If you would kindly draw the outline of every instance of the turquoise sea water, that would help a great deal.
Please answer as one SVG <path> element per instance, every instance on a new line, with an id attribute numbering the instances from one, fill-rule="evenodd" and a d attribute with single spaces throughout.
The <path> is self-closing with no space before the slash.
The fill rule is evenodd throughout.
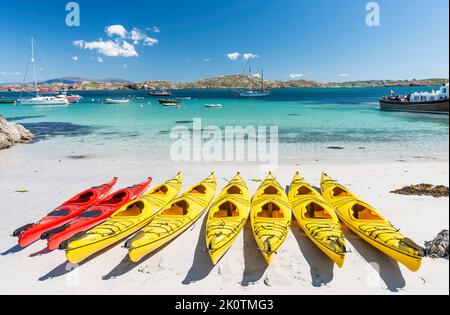
<path id="1" fill-rule="evenodd" d="M 149 151 L 168 152 L 168 145 L 174 142 L 169 137 L 170 129 L 181 124 L 191 128 L 193 118 L 202 118 L 203 126 L 214 125 L 221 127 L 230 125 L 249 126 L 279 126 L 280 152 L 284 155 L 315 155 L 330 152 L 329 147 L 341 147 L 339 154 L 364 154 L 371 157 L 385 155 L 448 155 L 449 116 L 386 112 L 380 112 L 378 100 L 381 96 L 389 94 L 389 88 L 342 88 L 338 89 L 296 89 L 274 90 L 272 96 L 262 99 L 243 99 L 235 97 L 232 91 L 222 90 L 185 90 L 173 91 L 175 97 L 193 97 L 183 101 L 180 109 L 160 106 L 157 98 L 146 97 L 146 92 L 115 91 L 111 92 L 80 92 L 84 98 L 81 103 L 64 107 L 27 107 L 7 105 L 0 105 L 0 114 L 28 128 L 37 136 L 36 141 L 69 148 L 76 146 L 86 153 L 131 154 L 141 154 Z M 133 97 L 129 105 L 109 105 L 101 103 L 107 98 L 118 98 Z M 431 88 L 399 88 L 395 92 L 404 93 L 420 90 L 431 90 Z M 207 109 L 204 104 L 223 103 L 223 109 Z M 1 93 L 13 97 L 18 95 Z"/>

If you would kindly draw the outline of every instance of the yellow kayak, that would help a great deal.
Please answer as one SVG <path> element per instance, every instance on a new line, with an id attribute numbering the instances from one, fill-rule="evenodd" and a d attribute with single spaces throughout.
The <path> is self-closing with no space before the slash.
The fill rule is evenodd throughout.
<path id="1" fill-rule="evenodd" d="M 198 184 L 188 189 L 183 195 L 167 205 L 155 219 L 142 231 L 133 238 L 128 241 L 126 245 L 129 251 L 129 257 L 132 262 L 138 262 L 147 255 L 169 242 L 184 232 L 202 216 L 208 208 L 215 196 L 217 183 L 215 174 L 213 174 Z"/>
<path id="2" fill-rule="evenodd" d="M 248 219 L 250 212 L 250 193 L 243 179 L 238 172 L 235 178 L 231 181 L 218 197 L 212 206 L 210 210 L 206 227 L 206 241 L 208 250 L 213 264 L 216 265 L 229 249 L 237 237 L 244 227 Z"/>
<path id="3" fill-rule="evenodd" d="M 258 190 L 252 200 L 251 211 L 251 223 L 254 236 L 259 247 L 268 265 L 270 264 L 274 256 L 286 239 L 288 234 L 292 218 L 292 214 L 289 200 L 284 190 L 273 175 L 270 173 Z"/>
<path id="4" fill-rule="evenodd" d="M 412 241 L 401 234 L 397 229 L 372 207 L 360 199 L 347 189 L 330 178 L 326 174 L 322 174 L 322 189 L 323 195 L 328 202 L 336 211 L 339 217 L 351 230 L 365 241 L 390 257 L 406 266 L 409 269 L 414 272 L 418 271 L 421 265 L 423 254 L 423 249 Z"/>
<path id="5" fill-rule="evenodd" d="M 289 196 L 294 216 L 302 229 L 311 240 L 331 259 L 341 268 L 344 264 L 346 252 L 344 233 L 341 228 L 339 220 L 335 212 L 326 202 L 320 193 L 306 182 L 297 172 L 295 175 L 290 188 Z"/>
<path id="6" fill-rule="evenodd" d="M 68 261 L 72 263 L 79 263 L 96 253 L 128 237 L 144 227 L 151 221 L 160 210 L 174 199 L 180 193 L 183 183 L 183 176 L 180 172 L 176 177 L 159 186 L 154 188 L 140 198 L 125 206 L 116 212 L 109 220 L 87 232 L 85 235 L 72 241 L 67 245 L 66 254 Z"/>

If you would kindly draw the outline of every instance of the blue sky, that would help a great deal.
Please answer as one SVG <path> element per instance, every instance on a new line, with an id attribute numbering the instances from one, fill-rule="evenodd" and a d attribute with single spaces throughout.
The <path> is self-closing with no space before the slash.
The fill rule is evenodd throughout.
<path id="1" fill-rule="evenodd" d="M 21 82 L 30 52 L 30 38 L 34 36 L 45 59 L 38 58 L 40 79 L 68 76 L 79 76 L 94 79 L 116 77 L 137 81 L 161 79 L 185 81 L 241 72 L 245 64 L 244 53 L 255 55 L 251 62 L 255 73 L 263 68 L 269 79 L 288 80 L 293 73 L 299 78 L 323 81 L 335 81 L 369 79 L 401 79 L 439 77 L 448 77 L 449 61 L 449 4 L 447 0 L 378 0 L 381 10 L 381 26 L 369 28 L 366 24 L 366 4 L 370 1 L 352 0 L 150 0 L 107 1 L 79 0 L 81 15 L 81 27 L 67 27 L 65 23 L 67 1 L 58 0 L 50 1 L 19 0 L 5 2 L 0 10 L 0 82 Z M 128 33 L 119 35 L 118 28 L 111 28 L 109 36 L 104 28 L 113 25 L 122 25 Z M 231 60 L 226 55 L 237 52 L 241 54 L 237 60 Z M 133 28 L 139 36 L 131 37 Z"/>

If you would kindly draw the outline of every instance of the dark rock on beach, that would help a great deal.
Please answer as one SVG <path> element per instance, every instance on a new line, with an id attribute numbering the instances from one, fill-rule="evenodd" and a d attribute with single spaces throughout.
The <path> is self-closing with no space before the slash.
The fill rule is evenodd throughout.
<path id="1" fill-rule="evenodd" d="M 438 234 L 438 235 L 433 241 L 427 242 L 425 244 L 426 253 L 428 257 L 433 258 L 447 258 L 448 260 L 449 252 L 449 231 L 445 230 Z"/>
<path id="2" fill-rule="evenodd" d="M 418 184 L 420 185 L 415 185 L 404 187 L 404 188 L 392 191 L 391 193 L 403 195 L 416 196 L 432 196 L 436 198 L 449 197 L 449 187 L 443 186 L 444 185 L 434 186 L 430 184 Z"/>
<path id="3" fill-rule="evenodd" d="M 22 126 L 14 123 L 9 122 L 2 116 L 0 116 L 0 150 L 4 149 L 9 148 L 14 145 L 20 143 L 30 143 L 33 137 L 32 133 Z"/>

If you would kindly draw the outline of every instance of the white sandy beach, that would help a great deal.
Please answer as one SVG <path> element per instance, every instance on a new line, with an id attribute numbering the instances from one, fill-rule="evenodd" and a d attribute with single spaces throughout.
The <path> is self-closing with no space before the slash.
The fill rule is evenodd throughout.
<path id="1" fill-rule="evenodd" d="M 2 197 L 2 212 L 0 218 L 0 294 L 242 294 L 449 294 L 449 261 L 425 259 L 421 271 L 413 273 L 369 246 L 346 230 L 349 252 L 344 269 L 338 269 L 300 231 L 297 224 L 293 224 L 289 237 L 271 266 L 267 268 L 248 227 L 217 267 L 212 268 L 204 243 L 204 218 L 180 237 L 141 263 L 134 266 L 126 260 L 126 250 L 119 245 L 87 262 L 70 272 L 63 252 L 44 252 L 45 243 L 40 241 L 23 250 L 18 250 L 16 240 L 9 236 L 15 228 L 35 221 L 76 193 L 91 186 L 103 183 L 115 176 L 120 176 L 120 187 L 137 183 L 149 176 L 155 177 L 153 185 L 163 182 L 181 170 L 185 173 L 185 186 L 196 183 L 213 171 L 217 173 L 221 190 L 236 171 L 241 171 L 253 193 L 259 184 L 250 180 L 264 177 L 257 166 L 241 164 L 209 164 L 177 165 L 159 158 L 148 156 L 129 157 L 123 156 L 112 158 L 80 152 L 71 152 L 72 155 L 87 154 L 86 159 L 69 159 L 65 154 L 47 151 L 36 155 L 30 153 L 39 151 L 40 144 L 20 145 L 12 149 L 0 152 L 0 190 Z M 395 195 L 389 192 L 407 185 L 423 183 L 449 186 L 449 168 L 448 157 L 400 158 L 380 158 L 355 162 L 333 157 L 332 152 L 325 160 L 283 161 L 275 174 L 283 185 L 289 185 L 294 171 L 299 170 L 311 184 L 318 186 L 321 172 L 325 170 L 375 207 L 406 234 L 420 244 L 435 237 L 441 230 L 449 228 L 449 198 L 403 196 Z M 29 193 L 15 193 L 19 189 L 28 189 Z"/>

